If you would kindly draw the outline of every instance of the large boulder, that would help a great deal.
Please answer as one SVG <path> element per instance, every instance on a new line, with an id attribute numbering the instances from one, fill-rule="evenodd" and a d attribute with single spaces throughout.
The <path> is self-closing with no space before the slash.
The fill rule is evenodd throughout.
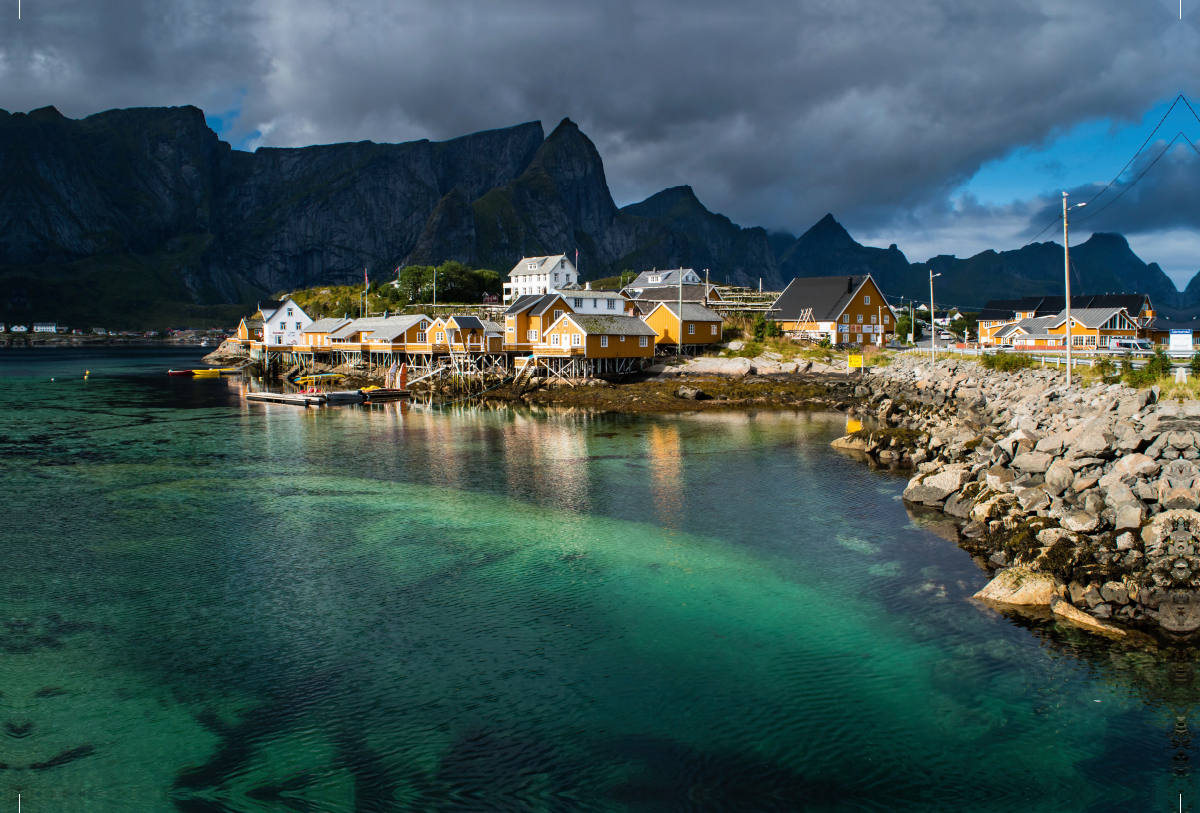
<path id="1" fill-rule="evenodd" d="M 913 502 L 937 502 L 960 490 L 965 484 L 971 480 L 971 471 L 962 468 L 944 470 L 935 474 L 927 475 L 918 475 L 911 480 L 903 495 L 903 499 Z"/>
<path id="2" fill-rule="evenodd" d="M 1071 486 L 1076 475 L 1067 464 L 1061 461 L 1057 461 L 1048 467 L 1045 474 L 1045 490 L 1053 496 L 1058 496 Z"/>
<path id="3" fill-rule="evenodd" d="M 1041 473 L 1046 472 L 1053 458 L 1049 453 L 1033 451 L 1017 455 L 1012 462 L 1012 466 L 1023 472 L 1032 473 Z"/>
<path id="4" fill-rule="evenodd" d="M 1095 530 L 1100 526 L 1100 521 L 1098 517 L 1081 510 L 1073 510 L 1066 513 L 1061 520 L 1061 524 L 1070 531 L 1077 533 L 1087 533 Z"/>
<path id="5" fill-rule="evenodd" d="M 1160 470 L 1161 464 L 1147 455 L 1134 453 L 1126 455 L 1115 461 L 1110 471 L 1100 479 L 1099 484 L 1101 488 L 1108 488 L 1115 483 L 1130 478 L 1134 479 L 1150 477 Z"/>
<path id="6" fill-rule="evenodd" d="M 1013 567 L 999 572 L 986 586 L 975 594 L 976 599 L 999 603 L 1017 605 L 1034 605 L 1047 606 L 1058 594 L 1058 586 L 1053 576 L 1034 572 L 1025 568 Z"/>

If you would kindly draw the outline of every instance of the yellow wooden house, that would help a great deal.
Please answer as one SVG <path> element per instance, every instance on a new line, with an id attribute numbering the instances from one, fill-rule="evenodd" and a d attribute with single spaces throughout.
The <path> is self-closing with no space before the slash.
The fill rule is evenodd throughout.
<path id="1" fill-rule="evenodd" d="M 503 348 L 507 351 L 524 352 L 532 351 L 542 344 L 542 339 L 550 326 L 565 314 L 574 313 L 574 309 L 560 293 L 521 296 L 504 312 L 504 320 Z"/>
<path id="2" fill-rule="evenodd" d="M 323 318 L 315 321 L 306 326 L 302 332 L 303 336 L 303 344 L 306 348 L 319 349 L 329 349 L 331 345 L 331 335 L 336 331 L 350 324 L 351 320 L 344 318 Z"/>
<path id="3" fill-rule="evenodd" d="M 834 343 L 868 343 L 883 344 L 893 339 L 895 330 L 895 315 L 870 274 L 829 277 L 796 277 L 773 303 L 769 318 L 780 323 L 785 333 L 828 339 Z"/>
<path id="4" fill-rule="evenodd" d="M 543 340 L 533 352 L 534 357 L 545 359 L 575 359 L 589 361 L 588 372 L 629 372 L 645 361 L 653 358 L 656 335 L 653 329 L 636 316 L 620 315 L 563 314 L 543 335 Z"/>
<path id="5" fill-rule="evenodd" d="M 682 327 L 680 305 L 676 302 L 660 301 L 643 319 L 656 335 L 656 343 L 660 345 L 668 344 L 674 346 L 680 343 L 680 330 L 682 330 L 682 345 L 704 345 L 720 342 L 722 337 L 723 320 L 720 315 L 698 304 L 683 303 L 682 308 Z"/>

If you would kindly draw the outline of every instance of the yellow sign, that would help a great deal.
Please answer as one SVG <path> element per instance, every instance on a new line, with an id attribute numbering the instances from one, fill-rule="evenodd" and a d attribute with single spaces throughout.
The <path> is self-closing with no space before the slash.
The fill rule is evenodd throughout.
<path id="1" fill-rule="evenodd" d="M 863 368 L 863 356 L 859 355 L 850 355 L 848 358 L 848 364 L 850 368 Z"/>

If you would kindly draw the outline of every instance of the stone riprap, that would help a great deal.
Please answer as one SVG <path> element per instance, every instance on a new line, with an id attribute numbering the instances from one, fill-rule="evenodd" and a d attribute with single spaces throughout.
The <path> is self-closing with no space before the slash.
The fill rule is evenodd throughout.
<path id="1" fill-rule="evenodd" d="M 1077 622 L 1082 612 L 1095 622 L 1080 626 L 1109 634 L 1122 632 L 1110 622 L 1177 636 L 1192 636 L 1200 630 L 1200 401 L 1157 401 L 1157 389 L 1139 391 L 1116 384 L 1066 387 L 1065 374 L 1052 368 L 1007 373 L 990 371 L 966 360 L 929 361 L 909 354 L 867 376 L 858 391 L 879 426 L 839 438 L 833 445 L 861 452 L 880 462 L 917 469 L 904 492 L 905 500 L 938 509 L 959 520 L 960 543 L 998 573 L 979 598 L 1000 603 L 1042 603 L 1055 606 L 1055 616 Z M 1003 601 L 1015 581 L 1028 586 L 1037 574 L 1053 578 L 1055 589 L 1024 590 L 1017 601 Z"/>

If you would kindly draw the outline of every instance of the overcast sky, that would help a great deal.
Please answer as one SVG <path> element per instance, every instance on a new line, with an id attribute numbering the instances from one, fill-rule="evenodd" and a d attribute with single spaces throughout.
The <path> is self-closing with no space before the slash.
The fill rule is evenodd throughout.
<path id="1" fill-rule="evenodd" d="M 293 146 L 349 140 L 397 141 L 446 138 L 540 118 L 548 132 L 568 115 L 598 144 L 616 202 L 631 203 L 670 185 L 691 184 L 706 205 L 742 224 L 801 232 L 830 211 L 862 242 L 899 245 L 910 259 L 1018 247 L 1034 236 L 1065 188 L 1082 201 L 1114 178 L 1181 92 L 1200 102 L 1199 0 L 1184 0 L 1182 22 L 1177 0 L 737 0 L 655 0 L 651 2 L 556 0 L 24 0 L 4 0 L 8 19 L 0 24 L 0 107 L 20 112 L 50 104 L 74 118 L 114 107 L 194 104 L 204 108 L 221 135 L 240 147 Z M 1124 232 L 1145 261 L 1158 261 L 1181 284 L 1200 268 L 1199 158 L 1185 140 L 1200 141 L 1200 123 L 1182 104 L 1122 180 L 1129 181 L 1181 130 L 1186 134 L 1119 202 L 1077 228 L 1081 240 L 1093 229 Z M 1120 181 L 1093 205 L 1099 208 L 1124 185 Z"/>

